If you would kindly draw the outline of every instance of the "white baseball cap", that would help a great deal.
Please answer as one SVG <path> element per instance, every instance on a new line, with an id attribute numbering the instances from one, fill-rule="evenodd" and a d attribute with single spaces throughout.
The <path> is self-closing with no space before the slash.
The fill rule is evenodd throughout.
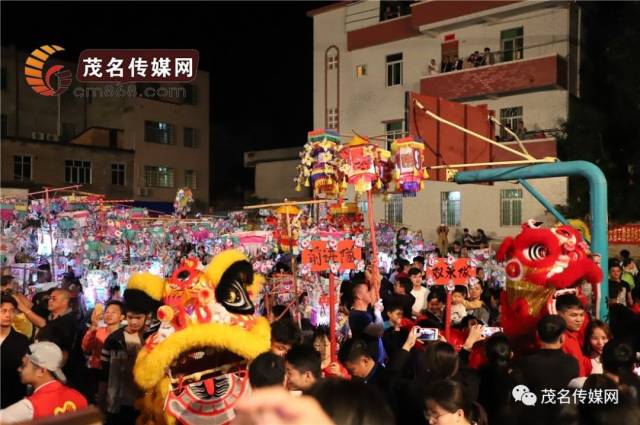
<path id="1" fill-rule="evenodd" d="M 55 344 L 51 342 L 44 341 L 42 342 L 37 342 L 29 346 L 26 354 L 28 359 L 33 363 L 38 366 L 48 370 L 53 374 L 55 378 L 64 383 L 66 382 L 66 378 L 61 369 L 63 358 L 62 350 Z"/>

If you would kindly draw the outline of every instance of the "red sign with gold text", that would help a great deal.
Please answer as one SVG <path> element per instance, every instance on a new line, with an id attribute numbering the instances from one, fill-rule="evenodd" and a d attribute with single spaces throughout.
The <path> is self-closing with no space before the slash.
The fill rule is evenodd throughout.
<path id="1" fill-rule="evenodd" d="M 312 272 L 329 271 L 331 262 L 339 265 L 339 271 L 351 270 L 356 268 L 355 261 L 362 258 L 361 248 L 355 247 L 353 240 L 343 240 L 338 243 L 335 250 L 331 249 L 325 241 L 311 241 L 312 249 L 307 249 L 302 251 L 302 264 L 310 264 Z"/>

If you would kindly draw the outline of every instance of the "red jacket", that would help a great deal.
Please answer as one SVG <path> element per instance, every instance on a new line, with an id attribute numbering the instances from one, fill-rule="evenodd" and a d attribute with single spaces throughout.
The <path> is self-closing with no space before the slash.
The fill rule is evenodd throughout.
<path id="1" fill-rule="evenodd" d="M 32 403 L 34 411 L 33 419 L 64 414 L 83 409 L 87 407 L 87 401 L 79 392 L 71 388 L 65 386 L 60 382 L 56 380 L 40 386 L 32 395 L 25 398 Z"/>
<path id="2" fill-rule="evenodd" d="M 579 371 L 580 377 L 584 377 L 590 374 L 592 369 L 591 360 L 582 353 L 581 345 L 579 341 L 579 335 L 577 332 L 565 331 L 564 336 L 564 340 L 562 350 L 566 353 L 572 356 L 577 360 L 579 367 Z"/>

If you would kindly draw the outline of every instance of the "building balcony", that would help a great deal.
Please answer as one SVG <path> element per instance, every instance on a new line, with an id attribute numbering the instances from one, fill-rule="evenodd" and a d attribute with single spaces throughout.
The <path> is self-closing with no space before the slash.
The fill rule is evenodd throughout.
<path id="1" fill-rule="evenodd" d="M 516 60 L 490 65 L 430 75 L 423 76 L 420 83 L 420 90 L 421 94 L 453 100 L 465 100 L 487 98 L 495 98 L 501 96 L 547 89 L 567 89 L 567 61 L 559 55 L 552 55 Z"/>

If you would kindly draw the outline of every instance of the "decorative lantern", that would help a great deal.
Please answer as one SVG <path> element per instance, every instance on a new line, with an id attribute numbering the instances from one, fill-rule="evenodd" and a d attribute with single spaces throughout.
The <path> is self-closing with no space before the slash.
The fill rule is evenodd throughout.
<path id="1" fill-rule="evenodd" d="M 340 194 L 340 180 L 339 171 L 336 161 L 336 157 L 339 141 L 339 136 L 335 131 L 321 129 L 312 131 L 308 133 L 308 140 L 300 154 L 301 158 L 301 163 L 298 167 L 299 175 L 295 180 L 297 184 L 296 190 L 300 192 L 302 181 L 305 187 L 309 187 L 311 182 L 314 197 L 323 198 L 321 197 L 334 198 Z"/>
<path id="2" fill-rule="evenodd" d="M 329 213 L 326 220 L 337 229 L 353 234 L 361 234 L 364 230 L 364 217 L 360 212 L 357 203 L 353 202 L 354 203 L 340 203 L 330 206 Z"/>
<path id="3" fill-rule="evenodd" d="M 395 166 L 394 173 L 394 178 L 397 190 L 402 192 L 404 197 L 415 197 L 417 192 L 423 188 L 424 182 L 428 177 L 428 173 L 425 167 L 424 152 L 425 148 L 423 143 L 410 137 L 405 137 L 394 141 L 391 146 L 391 149 Z"/>
<path id="4" fill-rule="evenodd" d="M 381 180 L 379 162 L 387 160 L 390 156 L 390 152 L 368 142 L 369 141 L 356 135 L 350 142 L 342 146 L 338 154 L 341 160 L 341 170 L 345 175 L 343 182 L 343 188 L 346 188 L 347 183 L 354 185 L 356 193 L 364 193 L 370 190 L 374 187 L 381 189 L 383 185 Z"/>
<path id="5" fill-rule="evenodd" d="M 273 234 L 283 250 L 292 250 L 295 254 L 297 251 L 297 243 L 299 232 L 299 225 L 298 214 L 300 213 L 300 209 L 292 205 L 287 205 L 280 207 L 275 211 L 278 216 L 278 225 L 277 229 Z"/>

